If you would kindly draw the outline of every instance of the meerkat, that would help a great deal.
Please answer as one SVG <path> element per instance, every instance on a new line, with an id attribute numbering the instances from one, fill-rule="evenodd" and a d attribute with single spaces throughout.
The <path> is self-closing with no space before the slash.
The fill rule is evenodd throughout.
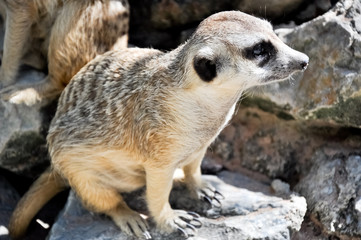
<path id="1" fill-rule="evenodd" d="M 215 14 L 203 20 L 188 41 L 174 50 L 166 53 L 152 49 L 131 48 L 117 51 L 111 51 L 99 56 L 85 66 L 77 73 L 61 95 L 56 114 L 51 124 L 47 139 L 53 167 L 41 176 L 19 203 L 11 219 L 10 232 L 14 238 L 23 234 L 30 220 L 42 205 L 59 191 L 68 186 L 74 190 L 86 208 L 110 216 L 121 231 L 145 238 L 150 238 L 146 222 L 139 214 L 128 207 L 119 193 L 133 191 L 146 185 L 146 200 L 150 215 L 160 229 L 169 232 L 180 230 L 187 236 L 195 234 L 196 228 L 200 227 L 199 218 L 196 214 L 177 209 L 172 209 L 168 200 L 173 182 L 173 176 L 176 169 L 181 168 L 184 173 L 183 181 L 194 199 L 220 199 L 220 195 L 215 188 L 201 178 L 200 165 L 207 148 L 225 126 L 233 114 L 237 102 L 244 91 L 254 86 L 266 84 L 284 79 L 297 71 L 305 71 L 309 60 L 306 55 L 287 46 L 274 34 L 271 23 L 235 10 Z"/>
<path id="2" fill-rule="evenodd" d="M 127 47 L 128 39 L 129 6 L 127 0 L 29 0 L 25 1 L 19 0 L 0 0 L 0 13 L 5 21 L 5 28 L 4 47 L 0 72 L 0 91 L 2 98 L 16 104 L 23 103 L 30 105 L 40 101 L 44 98 L 50 98 L 54 96 L 58 96 L 71 79 L 82 67 L 96 56 L 109 50 Z M 44 68 L 47 63 L 48 75 L 38 83 L 30 85 L 23 85 L 15 84 L 20 64 L 26 64 L 39 69 Z"/>

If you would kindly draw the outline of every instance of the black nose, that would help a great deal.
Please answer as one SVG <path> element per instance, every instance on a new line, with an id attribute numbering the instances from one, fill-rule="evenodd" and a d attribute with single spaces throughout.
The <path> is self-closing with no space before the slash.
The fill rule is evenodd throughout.
<path id="1" fill-rule="evenodd" d="M 302 61 L 300 65 L 302 70 L 306 70 L 306 69 L 308 65 L 308 61 Z"/>

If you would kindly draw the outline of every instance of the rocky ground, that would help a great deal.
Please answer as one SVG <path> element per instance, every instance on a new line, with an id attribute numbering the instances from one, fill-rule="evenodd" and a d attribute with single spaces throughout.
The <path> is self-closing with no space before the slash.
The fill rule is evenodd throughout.
<path id="1" fill-rule="evenodd" d="M 309 67 L 303 75 L 294 76 L 288 81 L 253 90 L 240 101 L 237 112 L 232 121 L 210 148 L 204 160 L 202 168 L 207 177 L 226 197 L 222 202 L 222 207 L 210 209 L 209 205 L 187 199 L 182 188 L 173 189 L 171 198 L 172 206 L 196 210 L 202 215 L 204 225 L 193 239 L 337 239 L 361 239 L 361 67 L 361 2 L 357 0 L 331 1 L 327 0 L 267 1 L 230 0 L 222 1 L 203 0 L 183 1 L 165 0 L 159 1 L 147 0 L 141 4 L 136 1 L 131 2 L 132 13 L 130 43 L 143 47 L 150 46 L 166 50 L 174 47 L 186 39 L 200 20 L 214 12 L 229 9 L 239 9 L 272 20 L 279 36 L 291 46 L 307 54 L 310 58 Z M 6 226 L 10 215 L 17 201 L 36 177 L 49 163 L 45 141 L 48 125 L 55 111 L 56 102 L 47 102 L 31 107 L 11 104 L 0 100 L 0 239 L 8 239 Z M 85 211 L 73 193 L 65 192 L 50 202 L 33 221 L 27 239 L 88 239 L 126 239 L 107 217 Z M 22 81 L 38 81 L 44 74 L 24 68 L 21 75 Z M 146 210 L 139 191 L 127 197 L 129 202 L 140 202 L 134 208 Z M 152 228 L 151 233 L 155 239 L 181 239 L 181 235 L 163 235 Z"/>

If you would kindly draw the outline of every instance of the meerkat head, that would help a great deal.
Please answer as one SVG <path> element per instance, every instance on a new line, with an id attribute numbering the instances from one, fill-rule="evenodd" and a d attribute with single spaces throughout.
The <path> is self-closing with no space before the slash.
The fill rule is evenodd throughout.
<path id="1" fill-rule="evenodd" d="M 204 20 L 199 26 L 189 41 L 192 54 L 188 55 L 188 61 L 192 62 L 193 73 L 195 73 L 201 81 L 210 84 L 226 86 L 231 88 L 238 87 L 248 88 L 256 85 L 260 85 L 286 78 L 295 72 L 305 70 L 308 64 L 308 56 L 289 47 L 280 40 L 275 34 L 270 23 L 266 21 L 238 11 L 230 11 L 215 14 Z"/>

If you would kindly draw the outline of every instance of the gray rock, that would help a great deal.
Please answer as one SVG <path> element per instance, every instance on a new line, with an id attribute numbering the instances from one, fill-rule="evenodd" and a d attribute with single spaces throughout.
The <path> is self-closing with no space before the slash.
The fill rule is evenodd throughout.
<path id="1" fill-rule="evenodd" d="M 277 29 L 279 36 L 287 43 L 297 49 L 307 54 L 310 58 L 309 66 L 303 76 L 295 76 L 289 81 L 274 84 L 267 87 L 263 90 L 262 98 L 266 99 L 274 103 L 275 107 L 288 106 L 284 112 L 290 115 L 295 119 L 306 120 L 317 120 L 327 123 L 331 123 L 349 127 L 361 127 L 361 121 L 359 115 L 361 111 L 361 96 L 360 92 L 361 84 L 361 37 L 360 32 L 361 6 L 361 2 L 357 0 L 342 0 L 337 3 L 334 8 L 323 15 L 299 26 L 293 29 Z"/>
<path id="2" fill-rule="evenodd" d="M 45 136 L 51 115 L 46 106 L 50 102 L 44 102 L 31 107 L 24 105 L 17 105 L 4 101 L 0 98 L 0 167 L 7 169 L 15 173 L 22 174 L 29 176 L 33 176 L 38 173 L 33 172 L 33 168 L 48 164 L 47 152 Z M 33 70 L 25 70 L 20 73 L 19 82 L 22 83 L 26 83 L 38 81 L 44 77 L 43 73 Z"/>
<path id="3" fill-rule="evenodd" d="M 15 189 L 10 185 L 4 177 L 0 176 L 0 239 L 5 240 L 5 239 L 9 239 L 8 234 L 8 230 L 7 228 L 11 214 L 15 207 L 18 200 L 19 200 L 19 196 Z"/>
<path id="4" fill-rule="evenodd" d="M 359 211 L 361 195 L 361 155 L 351 155 L 347 157 L 337 155 L 331 158 L 322 152 L 318 152 L 313 159 L 315 163 L 308 175 L 307 174 L 294 189 L 307 198 L 308 209 L 315 219 L 321 222 L 325 230 L 330 234 L 347 237 L 361 237 L 361 216 Z"/>
<path id="5" fill-rule="evenodd" d="M 198 201 L 190 201 L 185 196 L 185 190 L 181 188 L 177 188 L 172 191 L 171 200 L 173 207 L 178 208 L 185 208 L 189 210 L 196 208 L 202 216 L 203 226 L 198 232 L 196 236 L 191 238 L 195 240 L 206 239 L 272 239 L 291 239 L 292 233 L 299 230 L 306 210 L 306 203 L 304 198 L 292 194 L 288 200 L 258 192 L 254 192 L 227 184 L 214 176 L 204 176 L 205 179 L 210 182 L 226 197 L 222 202 L 222 207 L 218 209 L 209 209 L 209 206 L 204 207 L 205 203 Z M 120 232 L 110 219 L 102 215 L 91 213 L 83 208 L 73 192 L 71 194 L 65 208 L 57 221 L 52 228 L 49 237 L 50 240 L 71 239 L 96 239 L 100 240 L 109 239 L 129 239 L 129 237 Z M 151 221 L 151 228 L 150 232 L 154 239 L 185 239 L 177 233 L 168 235 L 160 233 Z M 132 196 L 132 202 L 136 201 Z"/>
<path id="6" fill-rule="evenodd" d="M 278 179 L 272 180 L 271 187 L 276 194 L 282 196 L 286 196 L 291 194 L 290 187 L 290 185 L 289 184 L 282 181 Z"/>
<path id="7" fill-rule="evenodd" d="M 260 192 L 266 195 L 272 195 L 272 193 L 269 179 L 257 179 L 253 174 L 252 178 L 243 174 L 230 172 L 228 171 L 223 171 L 217 174 L 217 175 L 220 179 L 226 183 L 234 186 L 238 188 L 241 188 L 246 189 L 253 192 Z"/>
<path id="8" fill-rule="evenodd" d="M 221 133 L 217 140 L 213 143 L 207 154 L 208 158 L 221 163 L 228 169 L 235 171 L 244 172 L 244 168 L 252 172 L 251 175 L 256 175 L 261 173 L 273 179 L 277 178 L 281 179 L 285 179 L 289 182 L 299 181 L 297 178 L 300 173 L 306 172 L 310 164 L 309 160 L 313 153 L 320 145 L 324 145 L 326 140 L 330 142 L 330 136 L 324 134 L 316 138 L 312 132 L 314 130 L 308 128 L 307 124 L 294 120 L 291 115 L 281 114 L 284 109 L 280 108 L 267 113 L 266 111 L 273 107 L 270 103 L 263 99 L 258 102 L 257 105 L 251 104 L 244 99 L 239 108 L 230 125 L 225 128 Z M 346 143 L 336 142 L 341 146 Z M 260 105 L 263 109 L 258 109 Z M 224 149 L 228 151 L 218 151 Z M 257 99 L 253 98 L 254 102 Z"/>

